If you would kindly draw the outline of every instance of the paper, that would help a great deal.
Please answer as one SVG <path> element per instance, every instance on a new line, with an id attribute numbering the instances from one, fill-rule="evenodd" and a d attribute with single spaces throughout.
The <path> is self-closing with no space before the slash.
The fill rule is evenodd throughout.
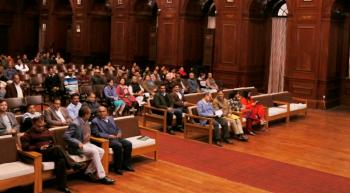
<path id="1" fill-rule="evenodd" d="M 221 110 L 217 110 L 216 112 L 215 110 L 215 115 L 219 117 L 221 117 L 223 115 L 223 111 Z"/>

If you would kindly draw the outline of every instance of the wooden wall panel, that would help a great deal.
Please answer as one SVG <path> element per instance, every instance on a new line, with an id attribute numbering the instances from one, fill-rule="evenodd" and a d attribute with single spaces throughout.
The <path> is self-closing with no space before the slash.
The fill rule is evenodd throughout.
<path id="1" fill-rule="evenodd" d="M 182 52 L 183 52 L 183 62 L 184 64 L 195 65 L 201 65 L 202 63 L 203 49 L 203 23 L 202 18 L 186 18 L 184 24 L 184 30 L 183 34 L 184 38 L 184 44 Z"/>
<path id="2" fill-rule="evenodd" d="M 160 25 L 158 33 L 158 51 L 157 49 L 158 57 L 158 64 L 165 65 L 169 65 L 174 64 L 173 55 L 175 53 L 174 46 L 176 38 L 175 36 L 176 34 L 175 32 L 176 24 L 172 22 L 165 22 Z"/>
<path id="3" fill-rule="evenodd" d="M 315 42 L 316 32 L 315 26 L 298 26 L 296 31 L 297 31 L 296 37 L 297 35 L 296 50 L 297 48 L 299 54 L 296 65 L 295 70 L 300 72 L 313 72 L 315 68 L 314 66 L 316 63 L 317 52 L 314 52 L 318 50 L 315 46 Z"/>
<path id="4" fill-rule="evenodd" d="M 94 53 L 103 54 L 109 55 L 110 51 L 110 46 L 111 38 L 110 40 L 111 29 L 110 24 L 111 26 L 110 19 L 108 18 L 102 17 L 100 18 L 91 18 L 90 26 L 91 24 L 90 33 L 90 53 Z"/>

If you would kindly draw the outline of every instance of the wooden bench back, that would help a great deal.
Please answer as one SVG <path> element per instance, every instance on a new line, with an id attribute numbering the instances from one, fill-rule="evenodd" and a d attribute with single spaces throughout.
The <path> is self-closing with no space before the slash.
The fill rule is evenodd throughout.
<path id="1" fill-rule="evenodd" d="M 193 93 L 189 94 L 185 94 L 184 97 L 184 101 L 186 101 L 190 103 L 196 104 L 199 101 L 204 97 L 205 93 Z"/>
<path id="2" fill-rule="evenodd" d="M 292 102 L 292 97 L 291 93 L 287 92 L 289 91 L 283 91 L 285 92 L 273 93 L 271 95 L 273 100 L 286 102 L 290 102 L 288 103 Z"/>
<path id="3" fill-rule="evenodd" d="M 139 129 L 138 122 L 138 118 L 134 116 L 127 116 L 123 117 L 119 117 L 114 119 L 117 127 L 122 130 L 122 132 L 123 138 L 126 138 L 141 135 L 141 133 Z"/>
<path id="4" fill-rule="evenodd" d="M 16 138 L 10 135 L 3 135 L 5 136 L 0 136 L 0 164 L 14 162 L 18 160 L 18 156 L 16 142 Z"/>
<path id="5" fill-rule="evenodd" d="M 266 107 L 273 107 L 274 105 L 272 97 L 270 94 L 261 94 L 263 95 L 259 95 L 253 96 L 254 101 L 259 101 L 259 103 Z"/>

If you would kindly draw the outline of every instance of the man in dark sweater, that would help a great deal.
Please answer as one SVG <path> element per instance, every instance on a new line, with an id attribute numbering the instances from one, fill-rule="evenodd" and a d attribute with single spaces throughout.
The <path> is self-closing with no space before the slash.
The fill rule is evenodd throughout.
<path id="1" fill-rule="evenodd" d="M 175 129 L 183 131 L 182 130 L 182 112 L 181 110 L 177 108 L 173 108 L 174 104 L 174 103 L 171 96 L 170 95 L 166 93 L 166 87 L 163 83 L 159 88 L 159 92 L 154 96 L 153 102 L 155 107 L 167 110 L 167 132 L 172 135 L 174 135 L 175 134 L 173 129 L 172 126 L 173 115 L 177 116 L 176 117 L 176 127 Z"/>
<path id="2" fill-rule="evenodd" d="M 58 188 L 58 190 L 64 192 L 69 193 L 70 191 L 67 185 L 66 169 L 71 169 L 69 168 L 77 169 L 81 168 L 81 165 L 76 163 L 71 163 L 70 160 L 62 147 L 58 145 L 55 145 L 54 138 L 54 134 L 50 131 L 44 127 L 45 123 L 43 115 L 32 119 L 33 124 L 32 128 L 25 133 L 21 138 L 22 148 L 26 151 L 36 151 L 42 154 L 43 158 L 43 161 L 48 162 L 55 162 L 55 166 L 54 170 L 56 177 Z"/>
<path id="3" fill-rule="evenodd" d="M 110 147 L 113 149 L 114 168 L 116 173 L 120 175 L 123 174 L 122 170 L 129 171 L 134 171 L 131 165 L 132 143 L 127 140 L 122 138 L 122 133 L 120 129 L 116 125 L 112 116 L 108 116 L 108 112 L 106 107 L 100 106 L 98 109 L 98 116 L 92 120 L 91 129 L 92 134 L 97 137 L 101 137 L 109 140 Z"/>

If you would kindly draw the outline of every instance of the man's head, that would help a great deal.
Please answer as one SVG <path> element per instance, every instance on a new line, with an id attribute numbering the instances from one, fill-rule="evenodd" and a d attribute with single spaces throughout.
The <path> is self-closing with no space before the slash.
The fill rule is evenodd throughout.
<path id="1" fill-rule="evenodd" d="M 206 94 L 205 92 L 204 99 L 206 102 L 210 102 L 212 99 L 211 93 L 207 92 Z"/>
<path id="2" fill-rule="evenodd" d="M 163 84 L 159 86 L 159 89 L 160 93 L 166 93 L 166 86 Z"/>
<path id="3" fill-rule="evenodd" d="M 217 93 L 217 97 L 219 100 L 223 100 L 224 98 L 224 94 L 223 90 L 219 90 Z"/>
<path id="4" fill-rule="evenodd" d="M 34 117 L 32 120 L 32 124 L 33 126 L 32 125 L 33 130 L 37 132 L 41 132 L 45 131 L 45 121 L 43 116 L 36 116 L 38 117 Z"/>
<path id="5" fill-rule="evenodd" d="M 53 67 L 49 67 L 49 73 L 50 75 L 54 75 L 55 71 L 54 71 Z"/>
<path id="6" fill-rule="evenodd" d="M 57 110 L 61 107 L 61 100 L 59 99 L 54 99 L 52 104 L 53 104 L 54 109 Z"/>
<path id="7" fill-rule="evenodd" d="M 88 121 L 91 115 L 91 109 L 87 106 L 82 106 L 79 110 L 78 114 L 80 118 L 81 117 L 84 121 Z"/>
<path id="8" fill-rule="evenodd" d="M 31 113 L 32 114 L 36 113 L 35 112 L 35 106 L 33 105 L 27 105 L 27 112 Z"/>
<path id="9" fill-rule="evenodd" d="M 102 106 L 101 105 L 98 109 L 98 117 L 101 119 L 106 119 L 108 116 L 108 112 L 106 107 Z"/>
<path id="10" fill-rule="evenodd" d="M 189 76 L 190 79 L 194 79 L 195 78 L 194 73 L 190 73 Z"/>
<path id="11" fill-rule="evenodd" d="M 20 78 L 18 74 L 17 74 L 13 76 L 13 81 L 15 84 L 19 84 L 20 82 Z"/>
<path id="12" fill-rule="evenodd" d="M 67 71 L 67 75 L 69 76 L 73 76 L 73 69 L 72 68 L 68 68 Z"/>
<path id="13" fill-rule="evenodd" d="M 6 100 L 0 100 L 0 113 L 6 112 L 8 108 Z"/>
<path id="14" fill-rule="evenodd" d="M 137 83 L 138 80 L 136 76 L 132 76 L 132 83 Z"/>
<path id="15" fill-rule="evenodd" d="M 94 103 L 96 102 L 96 94 L 93 92 L 89 93 L 89 94 L 87 98 L 88 101 Z"/>
<path id="16" fill-rule="evenodd" d="M 173 91 L 175 92 L 179 92 L 180 90 L 180 88 L 178 84 L 176 84 L 175 86 L 174 84 Z"/>
<path id="17" fill-rule="evenodd" d="M 72 94 L 71 97 L 71 102 L 73 105 L 77 105 L 79 102 L 79 94 L 75 93 L 76 94 Z"/>

